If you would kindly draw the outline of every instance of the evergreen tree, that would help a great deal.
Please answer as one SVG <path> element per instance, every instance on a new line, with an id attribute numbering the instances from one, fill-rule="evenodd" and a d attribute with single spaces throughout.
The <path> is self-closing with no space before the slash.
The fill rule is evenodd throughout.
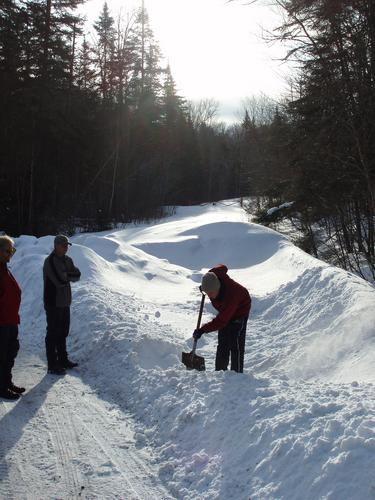
<path id="1" fill-rule="evenodd" d="M 94 23 L 94 27 L 97 34 L 97 45 L 95 50 L 96 54 L 96 62 L 99 69 L 99 86 L 101 94 L 104 99 L 110 98 L 113 94 L 112 80 L 113 76 L 112 71 L 112 62 L 114 53 L 115 41 L 114 19 L 110 14 L 107 3 L 105 2 L 101 13 L 97 22 Z"/>
<path id="2" fill-rule="evenodd" d="M 95 83 L 96 77 L 94 53 L 92 48 L 84 37 L 82 44 L 79 51 L 77 61 L 75 75 L 75 79 L 77 87 L 84 92 L 90 92 L 95 93 Z"/>

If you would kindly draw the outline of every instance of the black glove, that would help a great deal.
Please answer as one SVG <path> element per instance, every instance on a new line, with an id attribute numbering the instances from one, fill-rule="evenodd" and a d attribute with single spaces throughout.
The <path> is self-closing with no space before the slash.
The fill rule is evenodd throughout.
<path id="1" fill-rule="evenodd" d="M 203 333 L 200 329 L 197 329 L 193 332 L 193 336 L 194 340 L 197 340 L 201 337 Z"/>

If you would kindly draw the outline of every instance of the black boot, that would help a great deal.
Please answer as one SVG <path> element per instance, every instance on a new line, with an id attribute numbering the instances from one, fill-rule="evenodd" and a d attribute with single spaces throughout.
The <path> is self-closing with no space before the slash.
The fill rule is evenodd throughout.
<path id="1" fill-rule="evenodd" d="M 11 391 L 17 394 L 21 394 L 24 393 L 26 389 L 23 387 L 19 387 L 11 383 L 8 388 Z"/>
<path id="2" fill-rule="evenodd" d="M 2 398 L 10 400 L 17 400 L 20 396 L 20 395 L 15 393 L 8 389 L 7 389 L 0 391 L 0 398 Z"/>
<path id="3" fill-rule="evenodd" d="M 78 366 L 78 363 L 70 361 L 68 358 L 67 360 L 62 363 L 62 366 L 67 369 L 69 369 L 74 368 Z"/>
<path id="4" fill-rule="evenodd" d="M 48 372 L 49 374 L 60 375 L 65 375 L 66 373 L 66 369 L 59 365 L 57 365 L 55 366 L 48 367 Z"/>

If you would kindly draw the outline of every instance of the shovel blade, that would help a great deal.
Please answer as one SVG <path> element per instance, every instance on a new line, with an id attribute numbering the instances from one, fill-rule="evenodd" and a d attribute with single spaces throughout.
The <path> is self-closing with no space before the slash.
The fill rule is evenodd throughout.
<path id="1" fill-rule="evenodd" d="M 205 362 L 204 357 L 194 354 L 190 352 L 182 352 L 182 362 L 186 367 L 189 371 L 194 369 L 200 371 L 205 371 Z"/>

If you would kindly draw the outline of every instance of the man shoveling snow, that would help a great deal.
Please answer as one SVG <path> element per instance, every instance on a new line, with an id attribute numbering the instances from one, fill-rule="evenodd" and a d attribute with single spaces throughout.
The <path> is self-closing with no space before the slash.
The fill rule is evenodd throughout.
<path id="1" fill-rule="evenodd" d="M 251 304 L 251 298 L 249 293 L 246 288 L 236 282 L 227 275 L 228 268 L 222 264 L 213 268 L 203 276 L 202 280 L 201 289 L 210 299 L 212 304 L 219 313 L 214 319 L 194 331 L 193 336 L 195 340 L 199 339 L 203 333 L 207 333 L 218 330 L 218 341 L 215 364 L 215 370 L 227 370 L 230 356 L 231 362 L 231 370 L 241 373 L 243 372 L 244 355 L 247 320 L 250 312 Z"/>

